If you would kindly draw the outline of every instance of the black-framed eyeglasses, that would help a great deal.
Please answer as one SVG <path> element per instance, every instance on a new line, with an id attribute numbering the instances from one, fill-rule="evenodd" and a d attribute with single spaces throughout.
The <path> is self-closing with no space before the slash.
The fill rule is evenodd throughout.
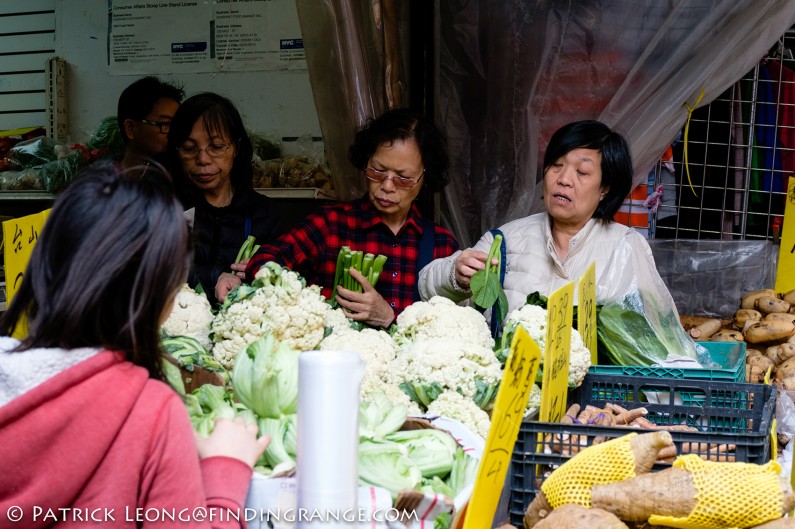
<path id="1" fill-rule="evenodd" d="M 180 156 L 184 159 L 193 159 L 197 157 L 201 151 L 205 151 L 211 158 L 219 158 L 225 156 L 233 144 L 229 143 L 227 144 L 212 144 L 205 148 L 199 148 L 198 146 L 189 144 L 177 147 L 177 150 Z"/>
<path id="2" fill-rule="evenodd" d="M 375 182 L 381 183 L 391 178 L 395 186 L 404 189 L 410 189 L 416 186 L 424 176 L 425 170 L 416 178 L 412 178 L 400 176 L 390 176 L 385 172 L 377 170 L 371 167 L 367 167 L 365 170 L 365 174 L 368 179 Z"/>
<path id="3" fill-rule="evenodd" d="M 157 126 L 162 134 L 166 134 L 169 132 L 171 123 L 170 121 L 155 121 L 146 119 L 142 119 L 138 122 L 150 125 Z"/>

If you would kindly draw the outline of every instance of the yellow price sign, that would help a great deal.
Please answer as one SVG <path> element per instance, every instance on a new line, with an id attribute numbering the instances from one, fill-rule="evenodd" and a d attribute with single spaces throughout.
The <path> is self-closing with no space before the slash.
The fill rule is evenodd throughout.
<path id="1" fill-rule="evenodd" d="M 483 456 L 479 464 L 477 476 L 471 498 L 465 509 L 459 512 L 459 516 L 463 518 L 463 529 L 482 528 L 485 520 L 491 521 L 494 517 L 502 490 L 513 450 L 527 405 L 531 388 L 535 380 L 541 357 L 540 348 L 522 327 L 518 327 L 511 342 L 509 355 L 496 398 Z M 451 527 L 460 527 L 460 519 L 452 522 Z"/>
<path id="2" fill-rule="evenodd" d="M 33 248 L 50 210 L 49 209 L 39 213 L 2 222 L 4 249 L 4 260 L 6 283 L 6 301 L 10 301 L 20 285 Z"/>
<path id="3" fill-rule="evenodd" d="M 779 252 L 775 288 L 776 292 L 787 292 L 795 288 L 795 274 L 791 272 L 795 269 L 795 177 L 790 176 L 788 183 L 787 197 L 782 228 L 782 235 Z"/>
<path id="4" fill-rule="evenodd" d="M 597 331 L 596 308 L 596 284 L 595 263 L 593 261 L 578 282 L 578 310 L 577 317 L 578 323 L 577 328 L 582 338 L 584 343 L 591 353 L 591 365 L 597 365 Z"/>
<path id="5" fill-rule="evenodd" d="M 549 296 L 547 306 L 547 321 L 546 342 L 543 362 L 544 366 L 542 384 L 542 394 L 539 420 L 543 422 L 559 422 L 566 410 L 568 385 L 568 378 L 573 307 L 574 284 L 570 283 L 558 289 Z"/>

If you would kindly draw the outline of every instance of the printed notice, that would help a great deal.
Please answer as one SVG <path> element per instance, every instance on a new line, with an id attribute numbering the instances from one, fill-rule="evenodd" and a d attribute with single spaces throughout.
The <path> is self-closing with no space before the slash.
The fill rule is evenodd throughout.
<path id="1" fill-rule="evenodd" d="M 151 74 L 273 70 L 295 70 L 307 68 L 302 39 L 295 4 L 290 0 L 219 0 L 215 2 L 196 0 L 162 1 L 132 0 L 108 0 L 109 9 L 108 46 L 108 62 L 111 74 Z"/>

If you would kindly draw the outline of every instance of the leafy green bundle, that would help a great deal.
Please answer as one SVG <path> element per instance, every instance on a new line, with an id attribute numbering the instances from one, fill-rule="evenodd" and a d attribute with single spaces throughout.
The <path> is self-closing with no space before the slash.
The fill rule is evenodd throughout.
<path id="1" fill-rule="evenodd" d="M 477 271 L 471 278 L 470 287 L 473 294 L 472 298 L 476 307 L 482 311 L 492 308 L 497 311 L 497 323 L 501 326 L 508 312 L 508 301 L 500 281 L 500 270 L 501 248 L 503 237 L 499 234 L 494 237 L 486 262 L 486 269 Z M 491 264 L 495 258 L 497 263 Z"/>
<path id="2" fill-rule="evenodd" d="M 338 254 L 333 291 L 331 298 L 332 305 L 336 305 L 336 291 L 339 286 L 355 292 L 362 292 L 362 285 L 350 275 L 350 269 L 353 268 L 360 272 L 374 288 L 377 283 L 385 263 L 388 257 L 381 255 L 376 256 L 371 253 L 364 253 L 360 251 L 353 251 L 347 246 L 343 246 Z"/>

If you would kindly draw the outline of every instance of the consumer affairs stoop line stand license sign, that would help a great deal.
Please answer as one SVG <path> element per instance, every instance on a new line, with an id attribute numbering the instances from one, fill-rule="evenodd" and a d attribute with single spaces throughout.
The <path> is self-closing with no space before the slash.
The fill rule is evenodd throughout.
<path id="1" fill-rule="evenodd" d="M 522 327 L 518 327 L 512 340 L 504 374 L 498 391 L 492 416 L 492 421 L 482 458 L 479 465 L 473 493 L 468 505 L 459 511 L 451 526 L 457 529 L 479 529 L 484 527 L 484 520 L 491 521 L 494 517 L 510 462 L 512 452 L 527 405 L 530 390 L 535 380 L 541 356 L 540 348 Z"/>

